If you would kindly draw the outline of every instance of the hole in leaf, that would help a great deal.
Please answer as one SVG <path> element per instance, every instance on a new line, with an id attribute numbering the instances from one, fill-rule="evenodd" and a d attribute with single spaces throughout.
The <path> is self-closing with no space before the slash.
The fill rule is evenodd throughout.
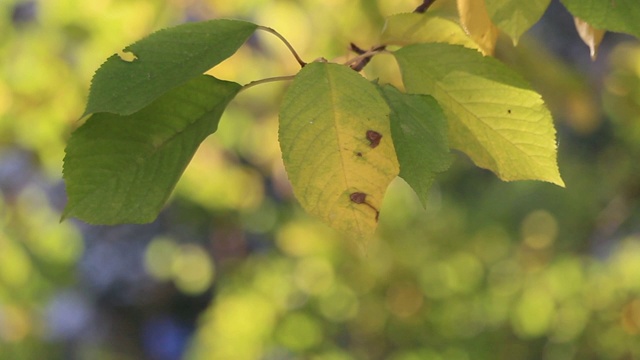
<path id="1" fill-rule="evenodd" d="M 117 54 L 121 60 L 125 61 L 126 62 L 133 62 L 138 59 L 136 55 L 133 53 L 129 51 L 121 51 L 117 53 Z"/>

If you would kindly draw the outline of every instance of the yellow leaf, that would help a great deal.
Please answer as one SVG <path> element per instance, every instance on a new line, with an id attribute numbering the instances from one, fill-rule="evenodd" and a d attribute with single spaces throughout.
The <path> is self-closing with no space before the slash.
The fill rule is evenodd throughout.
<path id="1" fill-rule="evenodd" d="M 584 21 L 577 17 L 574 17 L 575 25 L 579 35 L 583 41 L 590 49 L 590 53 L 592 60 L 595 60 L 599 46 L 604 36 L 605 31 L 593 27 L 588 23 Z"/>
<path id="2" fill-rule="evenodd" d="M 488 55 L 493 55 L 498 35 L 498 28 L 492 22 L 487 11 L 484 0 L 457 0 L 458 10 L 460 17 L 461 24 L 466 33 L 480 46 L 483 54 Z"/>
<path id="3" fill-rule="evenodd" d="M 557 147 L 553 120 L 541 97 L 515 72 L 494 58 L 482 55 L 476 51 L 457 45 L 432 43 L 411 45 L 394 52 L 408 93 L 431 95 L 438 101 L 448 119 L 449 139 L 450 146 L 467 154 L 477 166 L 491 170 L 505 181 L 524 180 L 541 180 L 564 186 L 557 164 Z"/>
<path id="4" fill-rule="evenodd" d="M 457 17 L 455 19 L 442 16 L 438 13 L 431 11 L 424 14 L 414 13 L 397 14 L 387 18 L 381 37 L 381 43 L 404 46 L 416 43 L 443 42 L 462 45 L 473 49 L 480 50 L 478 44 L 474 41 L 464 32 L 459 23 Z"/>
<path id="5" fill-rule="evenodd" d="M 333 228 L 353 237 L 362 238 L 373 234 L 377 226 L 378 215 L 384 194 L 389 184 L 400 173 L 391 133 L 389 119 L 390 109 L 373 84 L 347 66 L 317 62 L 306 65 L 296 77 L 284 98 L 280 111 L 279 140 L 283 156 L 283 161 L 296 198 L 307 212 L 318 217 Z"/>

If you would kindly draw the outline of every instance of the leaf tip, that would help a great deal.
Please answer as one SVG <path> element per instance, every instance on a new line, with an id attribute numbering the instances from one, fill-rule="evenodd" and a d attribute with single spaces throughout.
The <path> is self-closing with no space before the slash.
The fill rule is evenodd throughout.
<path id="1" fill-rule="evenodd" d="M 66 201 L 68 201 L 63 210 L 60 216 L 59 223 L 61 223 L 71 218 L 77 216 L 73 214 L 73 208 L 69 199 Z"/>
<path id="2" fill-rule="evenodd" d="M 88 105 L 82 114 L 78 119 L 79 120 L 83 119 L 84 118 L 93 113 L 92 109 L 91 111 Z"/>
<path id="3" fill-rule="evenodd" d="M 416 192 L 419 202 L 424 210 L 426 210 L 427 209 L 428 197 L 426 194 L 420 194 Z"/>
<path id="4" fill-rule="evenodd" d="M 566 188 L 566 185 L 564 181 L 560 175 L 558 174 L 557 178 L 550 182 L 560 187 L 565 188 Z"/>

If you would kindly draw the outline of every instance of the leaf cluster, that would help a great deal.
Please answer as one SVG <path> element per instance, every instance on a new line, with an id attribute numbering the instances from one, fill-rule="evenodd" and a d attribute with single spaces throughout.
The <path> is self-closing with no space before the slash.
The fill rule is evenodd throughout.
<path id="1" fill-rule="evenodd" d="M 425 1 L 412 13 L 389 16 L 378 45 L 367 51 L 351 44 L 356 57 L 342 64 L 320 59 L 309 63 L 302 60 L 285 38 L 272 29 L 241 20 L 214 20 L 185 24 L 156 32 L 108 58 L 95 74 L 84 114 L 92 116 L 69 138 L 63 171 L 69 199 L 63 217 L 74 216 L 91 223 L 109 224 L 150 222 L 157 216 L 201 142 L 216 130 L 221 116 L 230 101 L 242 90 L 267 81 L 293 80 L 280 106 L 279 140 L 284 164 L 295 194 L 304 209 L 332 227 L 355 237 L 367 237 L 375 231 L 385 191 L 395 176 L 403 177 L 425 204 L 430 187 L 437 174 L 447 170 L 451 161 L 450 149 L 462 151 L 478 166 L 490 170 L 503 180 L 540 180 L 564 186 L 557 164 L 557 148 L 552 116 L 538 93 L 515 72 L 491 56 L 500 30 L 517 42 L 523 32 L 536 23 L 549 4 L 549 0 L 530 1 L 460 0 L 439 2 Z M 244 86 L 202 74 L 234 54 L 258 29 L 275 35 L 287 45 L 302 68 L 296 75 L 257 80 Z M 604 28 L 640 36 L 638 8 L 628 0 L 562 1 L 576 17 L 576 26 L 595 55 Z M 402 88 L 364 78 L 359 72 L 377 55 L 390 55 L 396 60 L 402 77 Z"/>

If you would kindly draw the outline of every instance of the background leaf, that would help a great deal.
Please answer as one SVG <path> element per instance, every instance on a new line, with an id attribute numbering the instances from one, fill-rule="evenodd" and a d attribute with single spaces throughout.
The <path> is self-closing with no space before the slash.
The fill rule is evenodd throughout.
<path id="1" fill-rule="evenodd" d="M 230 56 L 240 47 L 255 30 L 257 25 L 248 22 L 233 20 L 211 20 L 202 22 L 188 23 L 159 31 L 125 48 L 124 54 L 111 56 L 97 71 L 93 78 L 87 105 L 84 115 L 99 112 L 108 112 L 123 115 L 129 115 L 139 110 L 166 92 L 203 73 Z"/>
<path id="2" fill-rule="evenodd" d="M 640 38 L 640 7 L 637 0 L 561 0 L 562 4 L 575 16 L 587 22 L 596 28 L 616 32 L 621 32 L 631 34 Z"/>
<path id="3" fill-rule="evenodd" d="M 578 33 L 580 37 L 590 49 L 590 55 L 593 61 L 596 58 L 599 46 L 604 36 L 605 32 L 604 30 L 600 30 L 595 28 L 588 23 L 584 21 L 577 17 L 574 17 L 575 26 Z"/>
<path id="4" fill-rule="evenodd" d="M 498 35 L 498 29 L 492 22 L 487 12 L 484 0 L 457 0 L 457 4 L 461 23 L 464 30 L 479 46 L 481 50 L 484 54 L 493 55 Z"/>
<path id="5" fill-rule="evenodd" d="M 400 168 L 400 175 L 414 190 L 425 207 L 426 204 L 428 192 L 437 173 L 447 170 L 452 162 L 447 137 L 447 122 L 445 116 L 437 102 L 433 97 L 426 95 L 404 94 L 388 84 L 380 88 L 391 110 L 390 116 L 391 130 Z"/>
<path id="6" fill-rule="evenodd" d="M 423 14 L 415 13 L 410 13 L 398 14 L 388 17 L 381 38 L 381 42 L 387 44 L 399 45 L 403 46 L 409 44 L 431 42 L 445 42 L 462 45 L 470 48 L 479 49 L 478 44 L 469 37 L 464 31 L 457 20 L 457 16 L 447 16 L 441 11 L 432 11 L 430 10 Z"/>
<path id="7" fill-rule="evenodd" d="M 201 142 L 217 129 L 219 119 L 224 109 L 240 88 L 239 84 L 222 81 L 206 75 L 202 75 L 164 95 L 138 113 L 126 116 L 104 113 L 95 114 L 82 126 L 73 133 L 67 145 L 64 167 L 64 176 L 69 200 L 63 216 L 75 216 L 89 223 L 104 224 L 151 222 L 156 217 Z"/>
<path id="8" fill-rule="evenodd" d="M 389 109 L 374 85 L 349 68 L 341 65 L 325 63 L 312 63 L 302 69 L 285 95 L 280 111 L 279 139 L 285 167 L 296 196 L 306 211 L 320 218 L 332 227 L 353 236 L 361 237 L 372 235 L 377 225 L 377 217 L 384 194 L 390 182 L 397 176 L 399 169 L 389 127 Z M 355 193 L 365 194 L 364 203 L 356 203 L 349 197 Z M 382 136 L 372 140 L 368 139 L 368 131 L 374 131 Z"/>
<path id="9" fill-rule="evenodd" d="M 488 14 L 497 27 L 511 37 L 515 46 L 521 35 L 539 21 L 543 14 L 550 4 L 550 0 L 530 0 L 526 1 L 516 0 L 485 0 Z"/>
<path id="10" fill-rule="evenodd" d="M 449 135 L 452 146 L 466 153 L 478 166 L 492 170 L 503 180 L 518 180 L 531 179 L 548 181 L 563 186 L 556 162 L 556 150 L 555 131 L 550 114 L 539 95 L 517 74 L 493 58 L 483 56 L 476 51 L 459 46 L 433 43 L 408 46 L 395 52 L 407 91 L 411 93 L 429 94 L 438 100 L 449 120 Z"/>

